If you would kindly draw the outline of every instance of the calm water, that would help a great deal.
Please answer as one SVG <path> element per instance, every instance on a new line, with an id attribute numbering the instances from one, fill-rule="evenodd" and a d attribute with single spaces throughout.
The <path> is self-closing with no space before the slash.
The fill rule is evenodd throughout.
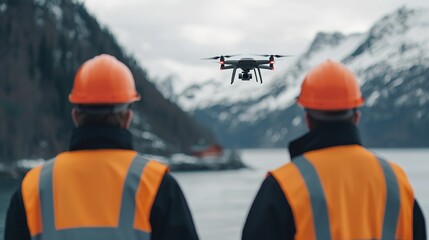
<path id="1" fill-rule="evenodd" d="M 241 230 L 252 201 L 267 171 L 275 168 L 289 161 L 289 156 L 286 150 L 264 149 L 266 150 L 242 150 L 243 160 L 252 168 L 234 171 L 173 173 L 184 191 L 190 205 L 200 238 L 204 240 L 216 240 L 220 239 L 231 240 L 240 239 Z M 407 173 L 415 190 L 415 194 L 425 214 L 429 212 L 429 149 L 407 149 L 395 150 L 375 149 L 374 151 L 388 159 L 401 165 Z M 8 202 L 13 191 L 20 185 L 16 182 L 0 182 L 0 213 L 1 239 Z"/>

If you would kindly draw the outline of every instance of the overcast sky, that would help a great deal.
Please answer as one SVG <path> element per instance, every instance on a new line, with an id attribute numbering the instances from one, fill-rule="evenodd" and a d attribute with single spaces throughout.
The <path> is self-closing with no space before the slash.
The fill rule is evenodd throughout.
<path id="1" fill-rule="evenodd" d="M 199 60 L 203 58 L 222 54 L 251 53 L 299 55 L 309 44 L 317 32 L 322 31 L 329 32 L 338 31 L 343 33 L 364 32 L 368 30 L 373 23 L 385 15 L 403 6 L 411 8 L 429 8 L 429 0 L 317 0 L 215 0 L 83 0 L 89 11 L 95 15 L 101 24 L 107 26 L 111 30 L 128 53 L 134 55 L 143 67 L 148 71 L 150 76 L 162 78 L 173 74 L 186 81 L 197 81 L 210 78 L 224 78 L 228 82 L 229 74 L 219 72 L 216 64 Z"/>

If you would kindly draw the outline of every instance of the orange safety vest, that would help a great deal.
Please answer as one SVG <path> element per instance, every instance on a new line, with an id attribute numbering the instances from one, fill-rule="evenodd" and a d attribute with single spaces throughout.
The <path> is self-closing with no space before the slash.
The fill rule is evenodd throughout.
<path id="1" fill-rule="evenodd" d="M 48 240 L 60 239 L 64 240 L 79 239 L 98 239 L 115 240 L 119 239 L 136 240 L 149 240 L 151 235 L 150 212 L 161 182 L 168 168 L 160 163 L 145 158 L 130 150 L 103 149 L 101 150 L 85 150 L 60 153 L 55 159 L 49 161 L 42 165 L 31 170 L 25 177 L 22 184 L 22 193 L 30 234 L 33 240 L 39 239 Z"/>
<path id="2" fill-rule="evenodd" d="M 405 174 L 401 168 L 376 156 L 372 153 L 359 145 L 349 145 L 332 147 L 308 152 L 301 156 L 294 158 L 292 162 L 281 167 L 271 172 L 272 176 L 276 179 L 284 193 L 293 213 L 296 231 L 295 240 L 308 240 L 315 239 L 319 240 L 338 239 L 344 240 L 359 239 L 374 239 L 391 240 L 395 239 L 412 240 L 414 194 Z"/>

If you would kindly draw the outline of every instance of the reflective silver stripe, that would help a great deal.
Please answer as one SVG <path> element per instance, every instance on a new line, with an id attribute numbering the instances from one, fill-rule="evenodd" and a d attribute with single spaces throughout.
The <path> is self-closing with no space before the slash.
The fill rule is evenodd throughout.
<path id="1" fill-rule="evenodd" d="M 56 230 L 53 200 L 53 182 L 52 178 L 53 174 L 54 159 L 47 162 L 42 166 L 39 182 L 40 199 L 41 205 L 42 224 L 43 232 L 37 236 L 32 236 L 32 240 L 54 240 L 58 239 L 65 240 L 91 240 L 95 239 L 112 240 L 122 239 L 133 240 L 150 240 L 151 234 L 143 231 L 137 230 L 133 228 L 135 211 L 135 197 L 141 180 L 142 172 L 149 160 L 143 157 L 137 155 L 131 162 L 124 184 L 119 221 L 119 226 L 115 228 L 105 227 L 91 227 Z"/>
<path id="2" fill-rule="evenodd" d="M 123 239 L 130 240 L 128 239 L 139 240 L 150 240 L 150 234 L 142 231 L 136 230 L 129 231 L 125 232 L 120 229 L 116 228 L 77 228 L 73 229 L 68 229 L 62 230 L 55 232 L 55 238 L 47 238 L 43 233 L 32 237 L 31 240 L 49 240 L 53 239 L 58 240 L 98 240 L 96 239 L 105 240 L 119 240 Z"/>
<path id="3" fill-rule="evenodd" d="M 53 177 L 52 172 L 55 161 L 55 159 L 51 159 L 45 163 L 42 167 L 39 182 L 39 187 L 41 210 L 42 225 L 43 231 L 43 235 L 44 239 L 55 239 L 55 230 L 56 232 L 55 225 L 54 211 L 53 198 L 53 184 L 52 179 Z"/>
<path id="4" fill-rule="evenodd" d="M 135 210 L 135 198 L 140 182 L 144 167 L 145 167 L 149 160 L 141 156 L 136 156 L 133 160 L 129 168 L 124 185 L 123 189 L 121 206 L 119 223 L 119 227 L 125 229 L 133 229 Z"/>
<path id="5" fill-rule="evenodd" d="M 382 240 L 388 240 L 395 239 L 397 226 L 399 217 L 400 203 L 400 197 L 398 181 L 395 173 L 390 165 L 387 161 L 377 157 L 378 160 L 383 170 L 386 184 L 386 201 L 382 232 Z"/>
<path id="6" fill-rule="evenodd" d="M 310 162 L 302 156 L 295 158 L 292 162 L 299 170 L 306 184 L 310 196 L 313 214 L 313 218 L 315 229 L 316 239 L 330 239 L 330 228 L 326 200 L 321 183 L 316 170 Z M 386 186 L 386 201 L 381 240 L 390 240 L 395 239 L 398 221 L 399 220 L 400 202 L 399 184 L 396 175 L 388 162 L 378 157 L 377 158 L 383 170 Z"/>
<path id="7" fill-rule="evenodd" d="M 315 234 L 317 240 L 324 240 L 331 239 L 330 224 L 327 206 L 325 195 L 317 172 L 311 163 L 307 159 L 302 156 L 300 156 L 293 159 L 292 163 L 297 167 L 301 174 L 306 184 L 307 189 L 309 193 L 310 197 L 311 204 L 313 216 L 313 224 L 315 228 Z"/>
<path id="8" fill-rule="evenodd" d="M 96 239 L 109 240 L 127 239 L 150 240 L 150 234 L 142 231 L 137 230 L 127 231 L 123 231 L 118 228 L 74 228 L 72 229 L 68 229 L 57 231 L 55 234 L 55 238 L 47 238 L 43 233 L 35 236 L 30 239 L 33 240 L 49 240 L 53 239 L 58 240 L 92 240 Z"/>

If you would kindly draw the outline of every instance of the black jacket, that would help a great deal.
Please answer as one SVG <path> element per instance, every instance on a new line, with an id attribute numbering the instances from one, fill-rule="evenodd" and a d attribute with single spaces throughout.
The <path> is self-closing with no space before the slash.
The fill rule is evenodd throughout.
<path id="1" fill-rule="evenodd" d="M 181 189 L 173 177 L 167 173 L 164 177 L 160 185 L 159 190 L 154 201 L 150 217 L 150 222 L 152 226 L 152 240 L 177 240 L 182 239 L 197 240 L 198 238 L 190 211 Z M 93 125 L 91 126 L 86 126 L 75 129 L 72 135 L 70 147 L 70 151 L 89 149 L 133 149 L 132 142 L 132 137 L 129 131 L 121 128 L 108 126 Z M 23 200 L 20 187 L 12 197 L 7 214 L 5 230 L 5 240 L 31 240 L 29 230 L 27 225 L 26 216 Z"/>
<path id="2" fill-rule="evenodd" d="M 264 181 L 254 201 L 249 213 L 243 231 L 242 240 L 258 240 L 262 239 L 279 240 L 293 240 L 296 232 L 292 210 L 279 184 L 273 176 L 268 176 Z M 290 143 L 289 148 L 291 159 L 304 153 L 310 151 L 336 146 L 357 144 L 362 145 L 357 128 L 351 124 L 343 124 L 341 125 L 328 125 L 314 130 Z M 415 201 L 413 212 L 413 232 L 415 240 L 426 240 L 426 228 L 424 216 L 417 201 Z"/>

